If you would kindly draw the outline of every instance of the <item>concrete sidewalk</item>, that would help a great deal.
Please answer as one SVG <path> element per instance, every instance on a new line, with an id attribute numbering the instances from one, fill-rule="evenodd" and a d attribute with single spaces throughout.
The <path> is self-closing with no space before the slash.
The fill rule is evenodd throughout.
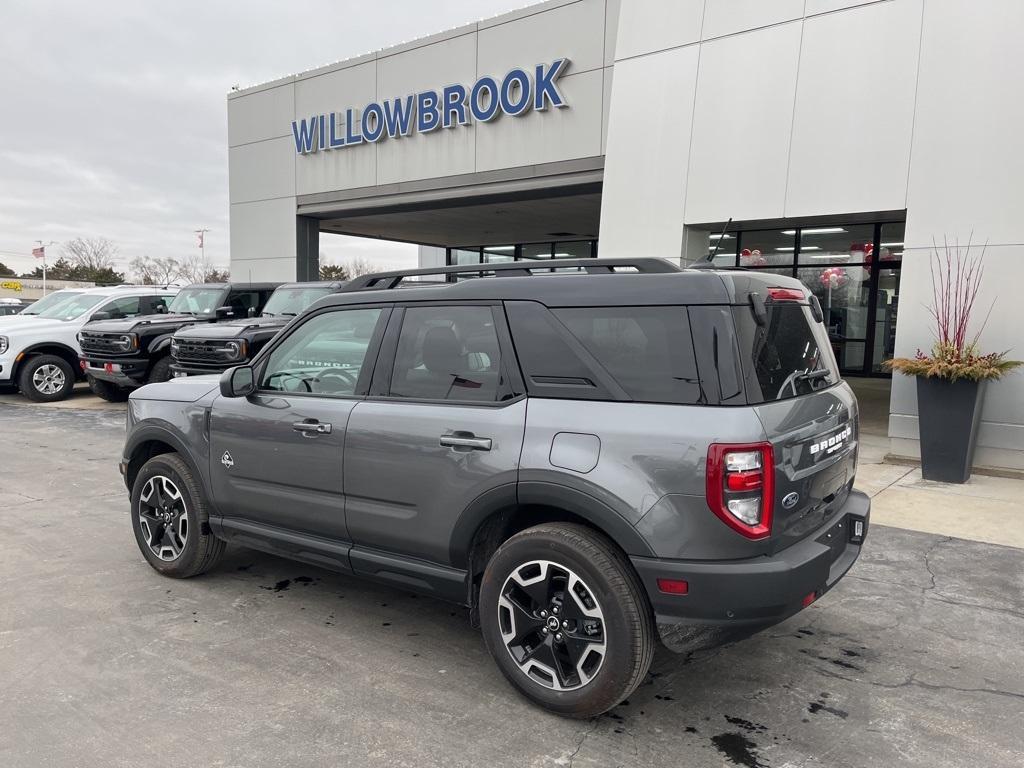
<path id="1" fill-rule="evenodd" d="M 888 463 L 883 460 L 889 448 L 887 437 L 862 433 L 860 461 L 855 486 L 872 497 L 872 523 L 982 542 L 1024 548 L 1024 480 L 975 475 L 964 485 L 923 481 L 920 468 Z"/>

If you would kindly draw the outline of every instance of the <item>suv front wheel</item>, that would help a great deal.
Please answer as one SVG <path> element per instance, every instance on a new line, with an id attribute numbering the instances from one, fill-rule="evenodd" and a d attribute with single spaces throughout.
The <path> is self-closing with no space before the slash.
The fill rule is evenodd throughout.
<path id="1" fill-rule="evenodd" d="M 35 402 L 51 402 L 63 400 L 70 396 L 75 383 L 75 371 L 65 359 L 55 355 L 43 354 L 28 358 L 22 367 L 18 379 L 19 389 L 24 396 Z"/>
<path id="2" fill-rule="evenodd" d="M 225 544 L 209 531 L 207 504 L 201 485 L 187 464 L 177 454 L 167 453 L 150 458 L 140 470 L 134 481 L 131 496 L 131 513 L 132 525 L 139 548 L 150 565 L 163 575 L 178 578 L 187 578 L 203 573 L 214 565 L 224 552 Z"/>
<path id="3" fill-rule="evenodd" d="M 487 565 L 480 590 L 480 615 L 486 646 L 506 678 L 528 699 L 559 714 L 583 719 L 608 711 L 630 695 L 645 677 L 652 659 L 655 640 L 651 614 L 643 588 L 628 561 L 618 548 L 602 534 L 577 524 L 544 524 L 522 531 L 503 542 Z"/>

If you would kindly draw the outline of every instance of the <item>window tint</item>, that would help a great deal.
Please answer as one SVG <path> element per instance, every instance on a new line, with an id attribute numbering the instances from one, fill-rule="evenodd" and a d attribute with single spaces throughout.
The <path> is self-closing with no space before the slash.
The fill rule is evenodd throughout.
<path id="1" fill-rule="evenodd" d="M 115 299 L 101 306 L 98 311 L 109 313 L 111 319 L 120 319 L 131 316 L 138 315 L 140 310 L 140 297 L 123 297 Z"/>
<path id="2" fill-rule="evenodd" d="M 686 309 L 682 307 L 599 307 L 589 308 L 554 309 L 554 314 L 598 361 L 632 399 L 638 401 L 672 403 L 697 403 L 700 399 L 700 389 Z"/>
<path id="3" fill-rule="evenodd" d="M 746 374 L 748 402 L 754 403 L 778 400 L 804 395 L 839 382 L 840 378 L 824 326 L 814 321 L 809 309 L 801 304 L 786 302 L 767 302 L 767 320 L 764 326 L 757 325 L 749 307 L 735 307 L 734 314 L 739 334 L 740 358 Z"/>
<path id="4" fill-rule="evenodd" d="M 300 327 L 272 352 L 261 378 L 260 389 L 286 392 L 345 396 L 354 394 L 373 334 L 382 310 L 378 308 L 366 308 L 331 311 L 314 317 Z"/>
<path id="5" fill-rule="evenodd" d="M 406 310 L 398 343 L 390 390 L 391 396 L 407 398 L 487 402 L 497 401 L 503 386 L 499 345 L 491 308 L 487 306 L 465 306 L 461 307 L 413 307 Z"/>
<path id="6" fill-rule="evenodd" d="M 249 291 L 239 290 L 235 291 L 231 291 L 227 298 L 226 304 L 232 311 L 234 318 L 244 318 L 248 317 L 251 309 L 254 315 L 258 314 L 273 291 L 261 291 L 253 290 Z"/>

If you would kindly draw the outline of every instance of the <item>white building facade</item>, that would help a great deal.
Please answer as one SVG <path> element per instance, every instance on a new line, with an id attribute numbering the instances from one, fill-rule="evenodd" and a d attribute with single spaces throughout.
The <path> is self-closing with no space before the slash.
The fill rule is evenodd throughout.
<path id="1" fill-rule="evenodd" d="M 1024 358 L 1024 337 L 1012 313 L 1018 281 L 1024 282 L 1024 162 L 1022 78 L 1015 45 L 1024 32 L 1024 2 L 1004 0 L 551 0 L 525 9 L 229 95 L 231 270 L 262 280 L 314 279 L 320 237 L 338 233 L 417 243 L 422 265 L 596 256 L 656 256 L 688 263 L 715 253 L 715 262 L 771 270 L 801 278 L 825 304 L 835 352 L 846 376 L 884 376 L 883 360 L 930 347 L 930 257 L 933 240 L 987 243 L 981 315 L 995 302 L 981 339 L 982 347 Z M 1016 373 L 988 388 L 975 460 L 981 466 L 1024 469 L 1024 375 Z M 917 403 L 912 380 L 893 379 L 889 432 L 893 454 L 917 455 Z"/>

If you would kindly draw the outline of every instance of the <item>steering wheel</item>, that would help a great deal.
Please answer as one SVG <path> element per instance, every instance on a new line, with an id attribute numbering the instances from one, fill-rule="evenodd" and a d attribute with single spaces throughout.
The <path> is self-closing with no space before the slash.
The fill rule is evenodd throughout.
<path id="1" fill-rule="evenodd" d="M 358 375 L 354 375 L 352 371 L 340 368 L 328 368 L 320 372 L 317 376 L 315 380 L 318 384 L 317 388 L 319 392 L 330 393 L 349 393 L 354 392 L 358 379 Z"/>

